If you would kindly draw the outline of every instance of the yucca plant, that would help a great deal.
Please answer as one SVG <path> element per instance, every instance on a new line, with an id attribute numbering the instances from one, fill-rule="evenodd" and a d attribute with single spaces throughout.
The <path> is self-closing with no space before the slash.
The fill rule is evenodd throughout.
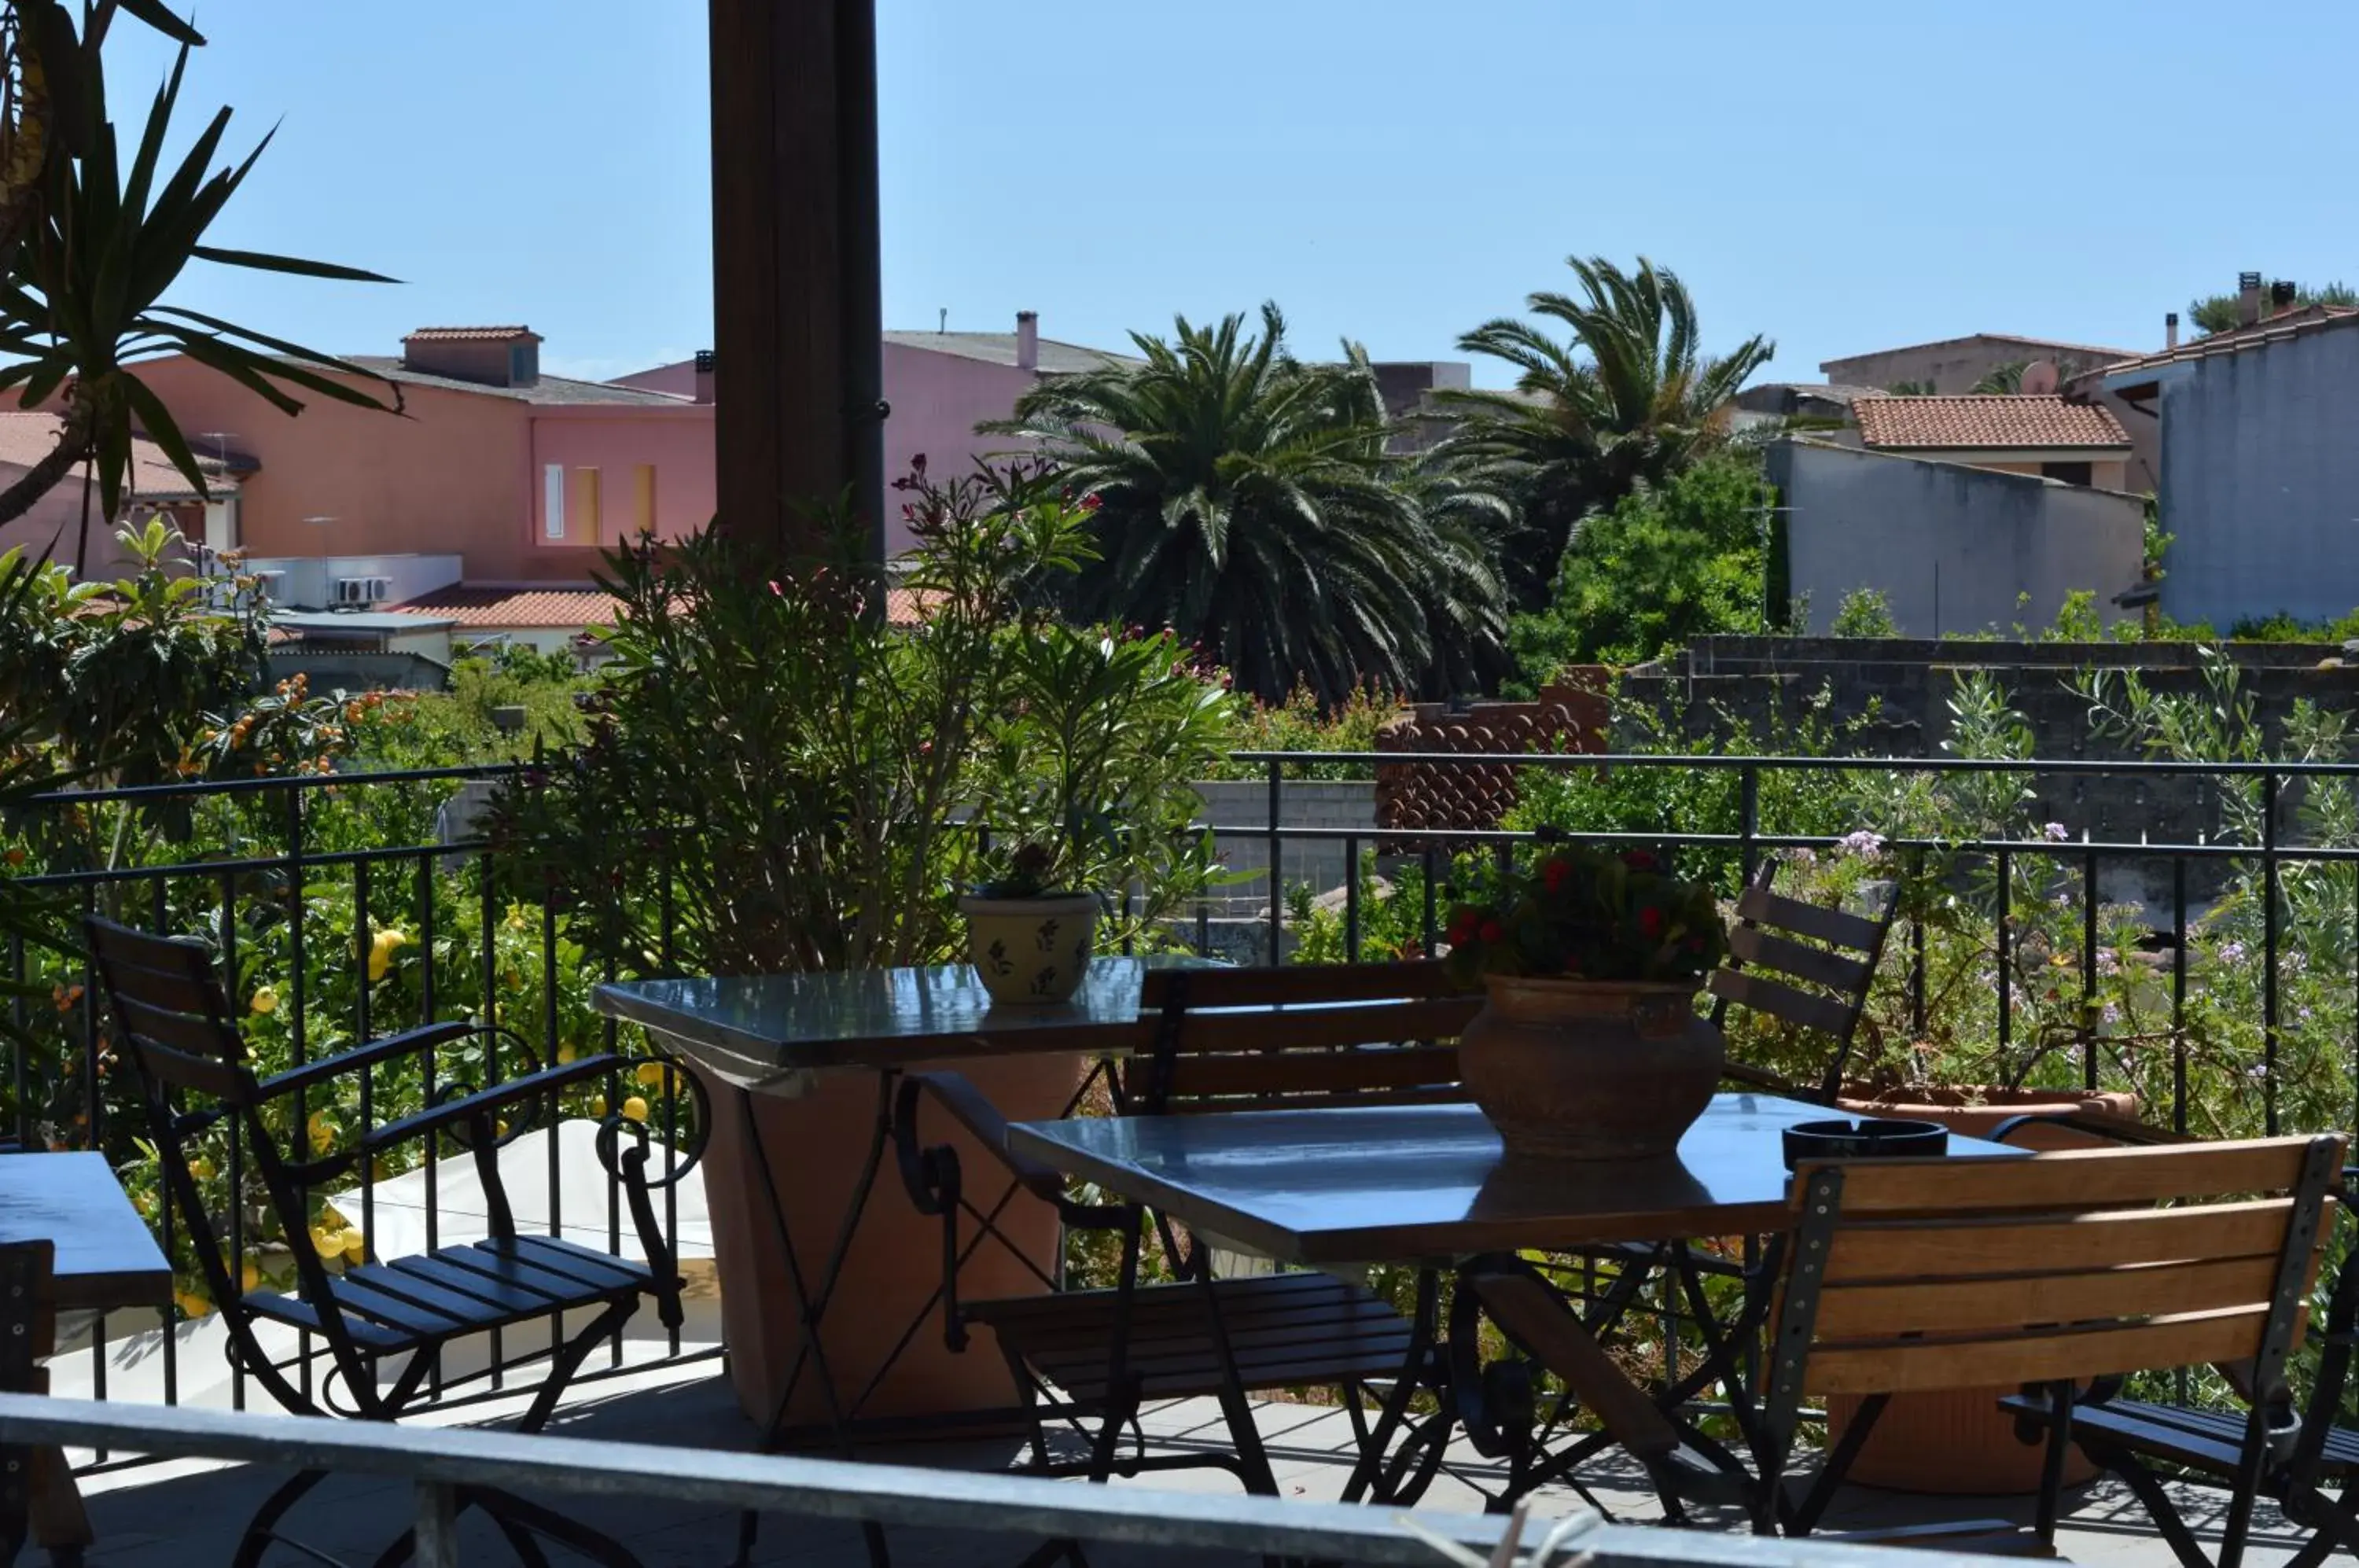
<path id="1" fill-rule="evenodd" d="M 391 387 L 358 367 L 268 334 L 162 300 L 194 260 L 298 276 L 353 281 L 387 281 L 363 269 L 206 245 L 204 237 L 270 141 L 268 135 L 239 163 L 213 169 L 232 114 L 220 109 L 174 167 L 162 160 L 190 50 L 203 38 L 153 0 L 100 0 L 84 5 L 81 28 L 56 0 L 11 0 L 0 20 L 0 44 L 6 48 L 5 127 L 0 127 L 0 390 L 17 390 L 22 407 L 40 407 L 62 394 L 60 444 L 0 495 L 0 524 L 19 516 L 85 461 L 93 471 L 102 518 L 114 518 L 121 503 L 135 430 L 145 431 L 202 494 L 207 480 L 168 408 L 137 375 L 138 363 L 164 354 L 182 354 L 231 377 L 290 415 L 300 410 L 296 389 L 371 408 L 399 406 L 332 376 L 341 375 Z M 182 45 L 168 79 L 156 94 L 126 165 L 106 103 L 102 46 L 117 9 L 160 29 Z M 74 564 L 86 565 L 90 522 L 87 508 Z"/>

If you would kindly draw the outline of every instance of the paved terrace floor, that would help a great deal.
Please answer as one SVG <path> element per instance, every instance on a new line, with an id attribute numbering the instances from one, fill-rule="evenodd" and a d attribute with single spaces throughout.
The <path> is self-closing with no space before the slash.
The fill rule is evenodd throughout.
<path id="1" fill-rule="evenodd" d="M 246 1517 L 284 1474 L 245 1466 L 154 1465 L 118 1469 L 86 1481 L 98 1541 L 88 1561 L 103 1568 L 199 1568 L 228 1563 Z M 753 1434 L 712 1361 L 687 1367 L 646 1372 L 580 1390 L 551 1426 L 570 1435 L 708 1447 L 750 1447 Z M 733 1556 L 736 1516 L 657 1498 L 566 1499 L 565 1509 L 626 1542 L 648 1568 L 718 1568 Z M 298 1512 L 299 1536 L 344 1562 L 367 1564 L 406 1526 L 410 1494 L 401 1483 L 340 1476 L 321 1486 Z M 1258 1405 L 1259 1423 L 1285 1494 L 1309 1499 L 1335 1499 L 1351 1468 L 1349 1426 L 1340 1410 L 1276 1402 Z M 2174 1560 L 2121 1486 L 2102 1482 L 2073 1495 L 2059 1548 L 2070 1562 L 2163 1568 Z M 1830 1514 L 1829 1530 L 1987 1518 L 2029 1519 L 2029 1500 L 1917 1497 L 1851 1487 Z M 810 1568 L 865 1568 L 857 1528 L 774 1515 L 765 1519 L 755 1562 Z M 912 1568 L 1012 1564 L 1035 1543 L 1012 1537 L 904 1530 L 893 1532 L 895 1563 Z M 1187 1400 L 1156 1408 L 1143 1422 L 1152 1448 L 1169 1453 L 1223 1445 L 1225 1431 L 1212 1400 Z M 1475 1511 L 1483 1506 L 1477 1485 L 1495 1485 L 1499 1471 L 1461 1443 L 1420 1508 Z M 901 1445 L 878 1454 L 901 1462 L 978 1469 L 1006 1468 L 1018 1458 L 1018 1443 L 1012 1440 L 945 1445 Z M 1582 1474 L 1598 1498 L 1626 1522 L 1649 1522 L 1660 1515 L 1634 1469 L 1605 1459 Z M 2265 1505 L 2249 1563 L 2274 1568 L 2299 1545 L 2298 1537 Z M 1168 1472 L 1119 1486 L 1188 1493 L 1234 1493 L 1223 1471 Z M 1206 1562 L 1201 1554 L 1100 1547 L 1090 1553 L 1097 1568 Z M 467 1564 L 516 1562 L 487 1525 L 471 1516 L 464 1527 Z M 2190 1489 L 2182 1496 L 2201 1537 L 2215 1543 L 2224 1495 Z M 1543 1492 L 1537 1511 L 1557 1516 L 1581 1506 L 1571 1491 Z M 281 1547 L 266 1562 L 293 1563 L 303 1560 Z"/>

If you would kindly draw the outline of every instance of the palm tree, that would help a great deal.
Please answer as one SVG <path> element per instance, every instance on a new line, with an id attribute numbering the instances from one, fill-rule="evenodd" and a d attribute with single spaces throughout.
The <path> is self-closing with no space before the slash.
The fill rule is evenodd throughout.
<path id="1" fill-rule="evenodd" d="M 1527 297 L 1529 311 L 1571 329 L 1571 340 L 1560 342 L 1538 324 L 1511 317 L 1490 321 L 1460 338 L 1460 348 L 1506 361 L 1517 374 L 1513 391 L 1456 390 L 1438 395 L 1457 426 L 1446 444 L 1454 462 L 1519 503 L 1523 528 L 1502 561 L 1518 602 L 1528 607 L 1545 600 L 1559 560 L 1582 517 L 1678 471 L 1721 439 L 1723 408 L 1775 349 L 1757 334 L 1722 357 L 1702 354 L 1693 300 L 1676 274 L 1641 256 L 1634 274 L 1602 257 L 1567 259 L 1582 286 L 1582 299 L 1546 290 Z"/>
<path id="2" fill-rule="evenodd" d="M 1302 365 L 1287 351 L 1281 312 L 1265 304 L 1257 337 L 1238 314 L 1201 329 L 1179 318 L 1173 340 L 1132 334 L 1143 362 L 1053 377 L 1025 393 L 1010 419 L 983 429 L 1037 441 L 1072 491 L 1094 497 L 1095 560 L 1076 579 L 1071 608 L 1087 618 L 1172 628 L 1229 670 L 1238 689 L 1276 702 L 1300 682 L 1329 703 L 1370 681 L 1402 691 L 1462 691 L 1497 666 L 1506 609 L 1487 530 L 1505 526 L 1506 505 L 1462 473 L 1435 474 L 1386 449 L 1392 430 L 1363 348 L 1347 342 L 1342 364 Z"/>

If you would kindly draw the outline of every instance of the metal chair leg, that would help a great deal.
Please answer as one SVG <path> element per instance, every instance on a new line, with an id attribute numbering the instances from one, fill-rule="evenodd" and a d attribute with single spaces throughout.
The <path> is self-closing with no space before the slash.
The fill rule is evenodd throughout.
<path id="1" fill-rule="evenodd" d="M 310 1490 L 328 1476 L 328 1471 L 304 1471 L 292 1477 L 266 1497 L 247 1526 L 232 1563 L 232 1568 L 257 1568 L 263 1555 L 277 1538 L 276 1528 L 279 1520 Z"/>

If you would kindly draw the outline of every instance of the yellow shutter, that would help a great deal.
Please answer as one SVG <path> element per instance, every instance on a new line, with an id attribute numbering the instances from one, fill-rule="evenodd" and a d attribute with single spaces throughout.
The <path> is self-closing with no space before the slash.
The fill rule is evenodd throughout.
<path id="1" fill-rule="evenodd" d="M 652 536 L 657 529 L 656 489 L 656 467 L 652 464 L 639 464 L 636 471 L 636 525 L 640 536 Z"/>

